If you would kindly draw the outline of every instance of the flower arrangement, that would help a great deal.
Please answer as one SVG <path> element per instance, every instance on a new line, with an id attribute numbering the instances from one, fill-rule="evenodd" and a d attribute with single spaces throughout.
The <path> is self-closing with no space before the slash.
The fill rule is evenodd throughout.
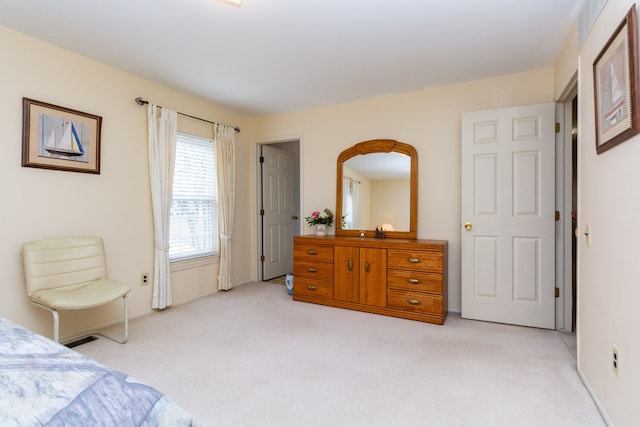
<path id="1" fill-rule="evenodd" d="M 327 209 L 322 210 L 324 211 L 313 211 L 310 216 L 304 218 L 309 225 L 323 224 L 328 226 L 332 226 L 334 216 L 331 210 Z"/>

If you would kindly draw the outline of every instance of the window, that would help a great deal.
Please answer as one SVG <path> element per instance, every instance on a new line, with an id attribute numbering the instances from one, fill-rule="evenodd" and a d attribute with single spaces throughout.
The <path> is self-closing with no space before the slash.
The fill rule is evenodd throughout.
<path id="1" fill-rule="evenodd" d="M 172 202 L 170 217 L 170 239 L 169 258 L 173 261 L 212 255 L 218 252 L 218 208 L 217 175 L 214 146 L 211 140 L 190 135 L 178 133 L 176 145 Z"/>
<path id="2" fill-rule="evenodd" d="M 343 174 L 343 208 L 342 229 L 353 229 L 355 225 L 358 212 L 358 190 L 360 182 Z"/>

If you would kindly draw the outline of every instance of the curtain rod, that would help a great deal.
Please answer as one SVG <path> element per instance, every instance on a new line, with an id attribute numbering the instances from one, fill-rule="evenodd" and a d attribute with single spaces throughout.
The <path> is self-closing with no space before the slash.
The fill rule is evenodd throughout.
<path id="1" fill-rule="evenodd" d="M 211 121 L 194 116 L 186 114 L 179 112 L 177 112 L 177 114 L 190 118 L 201 121 L 216 125 L 216 124 L 220 124 L 219 123 Z M 136 103 L 141 106 L 148 104 L 149 104 L 149 101 L 145 100 L 144 100 L 140 97 L 138 97 L 134 99 Z M 239 127 L 234 127 L 234 130 L 238 133 L 241 131 Z M 159 108 L 164 108 L 161 106 L 156 106 Z"/>

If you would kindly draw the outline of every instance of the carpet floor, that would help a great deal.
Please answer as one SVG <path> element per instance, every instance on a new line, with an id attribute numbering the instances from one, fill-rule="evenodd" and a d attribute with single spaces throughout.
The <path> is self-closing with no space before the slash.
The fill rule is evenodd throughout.
<path id="1" fill-rule="evenodd" d="M 452 313 L 442 326 L 292 301 L 282 286 L 263 282 L 247 284 L 131 321 L 129 343 L 121 345 L 102 338 L 74 349 L 151 385 L 168 395 L 208 426 L 601 426 L 605 425 L 594 403 L 576 372 L 576 363 L 570 344 L 572 336 L 553 331 L 466 320 Z"/>

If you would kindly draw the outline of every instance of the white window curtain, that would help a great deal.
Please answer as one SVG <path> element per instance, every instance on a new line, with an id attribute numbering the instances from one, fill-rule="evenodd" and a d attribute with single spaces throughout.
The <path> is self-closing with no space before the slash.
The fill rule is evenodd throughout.
<path id="1" fill-rule="evenodd" d="M 214 127 L 214 140 L 216 148 L 216 153 L 218 180 L 219 213 L 218 218 L 220 238 L 220 254 L 218 284 L 218 290 L 229 290 L 233 287 L 232 272 L 231 243 L 233 228 L 235 185 L 235 129 L 229 126 L 217 124 Z"/>
<path id="2" fill-rule="evenodd" d="M 352 185 L 351 193 L 352 205 L 352 226 L 362 221 L 358 221 L 359 209 L 359 186 L 360 182 L 352 179 L 351 181 Z"/>
<path id="3" fill-rule="evenodd" d="M 148 123 L 149 161 L 152 205 L 155 235 L 154 240 L 155 249 L 154 258 L 153 290 L 152 309 L 164 309 L 172 304 L 169 252 L 169 230 L 172 195 L 173 172 L 177 134 L 177 112 L 163 108 L 158 108 L 152 104 L 148 104 Z"/>
<path id="4" fill-rule="evenodd" d="M 359 182 L 350 177 L 343 175 L 343 215 L 344 219 L 340 219 L 344 222 L 344 229 L 353 229 L 356 222 L 358 206 L 358 190 Z"/>

